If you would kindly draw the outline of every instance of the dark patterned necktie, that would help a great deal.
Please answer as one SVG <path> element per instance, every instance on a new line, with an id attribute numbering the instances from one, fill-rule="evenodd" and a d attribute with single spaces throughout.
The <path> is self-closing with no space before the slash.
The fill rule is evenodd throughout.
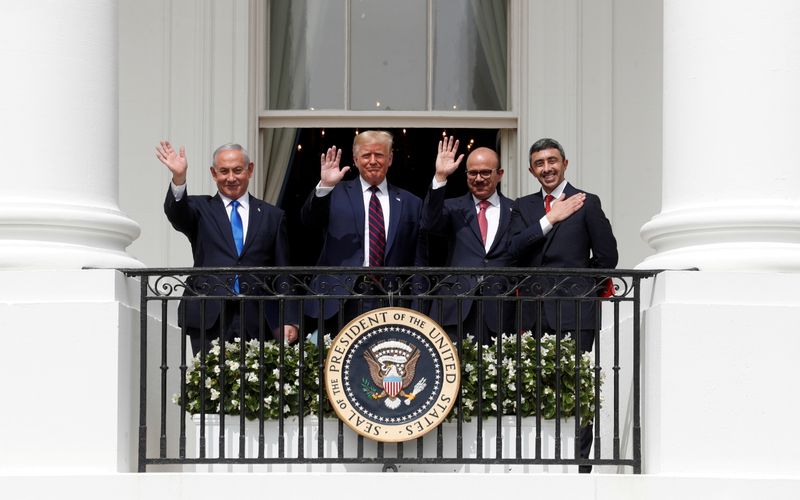
<path id="1" fill-rule="evenodd" d="M 380 267 L 384 266 L 385 249 L 386 243 L 384 218 L 381 204 L 376 193 L 380 190 L 375 185 L 369 188 L 372 193 L 369 202 L 369 267 Z"/>

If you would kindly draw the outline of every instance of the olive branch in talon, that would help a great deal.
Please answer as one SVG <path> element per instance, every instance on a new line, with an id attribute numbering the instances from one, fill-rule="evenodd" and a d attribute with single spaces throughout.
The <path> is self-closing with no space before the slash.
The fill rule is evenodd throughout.
<path id="1" fill-rule="evenodd" d="M 372 399 L 379 399 L 383 398 L 386 394 L 382 391 L 378 391 L 377 387 L 376 387 L 366 378 L 362 378 L 361 386 L 363 391 L 366 395 Z"/>

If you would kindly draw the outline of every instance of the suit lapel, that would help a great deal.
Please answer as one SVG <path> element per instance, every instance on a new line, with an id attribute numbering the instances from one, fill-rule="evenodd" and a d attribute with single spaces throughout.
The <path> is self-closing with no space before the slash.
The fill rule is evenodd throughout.
<path id="1" fill-rule="evenodd" d="M 354 180 L 350 181 L 344 185 L 346 194 L 352 209 L 352 213 L 355 214 L 354 221 L 356 233 L 363 247 L 365 226 L 364 196 L 361 190 L 361 184 L 358 178 Z M 330 210 L 334 210 L 337 208 L 332 206 Z"/>
<path id="2" fill-rule="evenodd" d="M 242 253 L 245 254 L 255 239 L 255 235 L 259 232 L 263 219 L 264 214 L 262 208 L 262 201 L 250 196 L 249 218 L 248 223 L 248 228 Z"/>
<path id="3" fill-rule="evenodd" d="M 469 192 L 459 200 L 459 207 L 466 225 L 469 227 L 476 238 L 479 245 L 483 247 L 483 243 L 479 225 L 477 219 L 477 215 L 475 206 L 473 203 L 473 197 Z"/>
<path id="4" fill-rule="evenodd" d="M 218 193 L 209 200 L 210 208 L 210 213 L 212 214 L 212 218 L 217 226 L 222 237 L 226 242 L 229 249 L 232 255 L 236 256 L 237 254 L 230 223 L 225 206 Z"/>
<path id="5" fill-rule="evenodd" d="M 508 233 L 511 215 L 512 201 L 503 195 L 500 195 L 500 214 L 497 231 L 493 242 L 488 253 L 490 253 L 496 249 L 503 238 L 503 235 Z"/>
<path id="6" fill-rule="evenodd" d="M 392 247 L 399 228 L 399 221 L 401 220 L 403 204 L 398 190 L 394 188 L 394 186 L 387 184 L 390 210 L 388 232 L 386 245 L 385 256 L 388 256 Z"/>
<path id="7" fill-rule="evenodd" d="M 523 214 L 527 212 L 531 214 L 530 224 L 539 224 L 540 219 L 545 215 L 543 196 L 540 191 L 533 193 L 531 197 L 526 199 L 527 207 L 520 207 Z M 532 264 L 535 268 L 541 266 L 544 249 L 543 246 L 543 251 L 534 255 L 534 258 Z M 545 238 L 545 246 L 546 246 L 552 230 Z"/>

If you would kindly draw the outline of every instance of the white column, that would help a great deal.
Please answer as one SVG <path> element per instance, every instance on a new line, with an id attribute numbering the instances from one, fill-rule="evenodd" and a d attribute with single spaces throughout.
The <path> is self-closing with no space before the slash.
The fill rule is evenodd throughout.
<path id="1" fill-rule="evenodd" d="M 4 2 L 0 16 L 0 66 L 4 69 L 0 82 L 0 136 L 3 142 L 0 171 L 0 268 L 39 268 L 66 269 L 87 266 L 110 267 L 132 267 L 142 265 L 124 250 L 139 234 L 139 226 L 120 212 L 118 202 L 117 3 L 112 0 L 20 0 Z"/>
<path id="2" fill-rule="evenodd" d="M 800 271 L 800 112 L 800 3 L 795 0 L 771 0 L 763 2 L 748 0 L 664 0 L 663 192 L 661 212 L 641 228 L 642 239 L 658 251 L 639 266 L 650 268 L 699 268 L 703 270 L 773 271 Z"/>

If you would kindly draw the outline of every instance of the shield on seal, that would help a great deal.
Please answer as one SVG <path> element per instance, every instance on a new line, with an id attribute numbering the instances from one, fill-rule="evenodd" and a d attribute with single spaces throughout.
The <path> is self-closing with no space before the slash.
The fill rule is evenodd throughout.
<path id="1" fill-rule="evenodd" d="M 398 376 L 394 375 L 390 375 L 383 378 L 383 388 L 390 398 L 396 398 L 402 388 L 402 378 Z"/>

